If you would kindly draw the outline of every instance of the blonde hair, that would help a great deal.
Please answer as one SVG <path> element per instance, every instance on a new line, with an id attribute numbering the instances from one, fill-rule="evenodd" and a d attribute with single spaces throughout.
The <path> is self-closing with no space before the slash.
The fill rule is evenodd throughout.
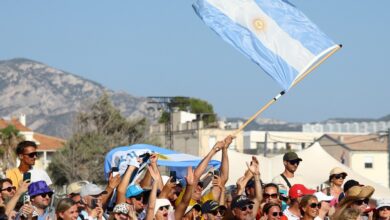
<path id="1" fill-rule="evenodd" d="M 74 205 L 76 204 L 72 199 L 68 198 L 63 198 L 65 199 L 61 199 L 58 203 L 56 207 L 56 208 L 55 212 L 58 220 L 62 220 L 62 219 L 59 215 L 59 213 L 65 212 L 66 211 Z"/>
<path id="2" fill-rule="evenodd" d="M 332 219 L 336 220 L 356 220 L 360 214 L 360 211 L 356 209 L 352 208 L 346 208 L 348 209 L 344 209 L 338 216 L 332 216 Z"/>

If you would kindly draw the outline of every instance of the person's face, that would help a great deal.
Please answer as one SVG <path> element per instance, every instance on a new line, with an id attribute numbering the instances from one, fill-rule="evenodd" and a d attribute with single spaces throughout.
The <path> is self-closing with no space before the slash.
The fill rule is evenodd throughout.
<path id="1" fill-rule="evenodd" d="M 386 207 L 382 207 L 378 209 L 378 216 L 381 218 L 389 218 L 390 216 L 390 206 L 384 206 Z"/>
<path id="2" fill-rule="evenodd" d="M 319 206 L 318 200 L 316 198 L 312 198 L 310 199 L 309 199 L 308 203 L 305 208 L 304 206 L 303 208 L 305 215 L 311 217 L 311 218 L 315 218 L 319 213 L 319 209 L 318 204 Z"/>
<path id="3" fill-rule="evenodd" d="M 129 215 L 122 213 L 114 213 L 114 216 L 115 220 L 126 220 L 130 219 Z"/>
<path id="4" fill-rule="evenodd" d="M 281 211 L 281 209 L 277 206 L 273 206 L 269 209 L 268 213 L 265 213 L 266 217 L 267 215 L 267 220 L 279 220 L 283 214 Z"/>
<path id="5" fill-rule="evenodd" d="M 33 166 L 35 163 L 35 159 L 36 161 L 37 155 L 36 148 L 31 146 L 26 146 L 28 147 L 25 147 L 22 154 L 18 156 L 21 161 L 21 163 L 31 166 Z"/>
<path id="6" fill-rule="evenodd" d="M 8 182 L 4 182 L 1 190 L 1 195 L 3 198 L 4 199 L 9 199 L 13 197 L 15 195 L 16 189 L 12 184 Z"/>
<path id="7" fill-rule="evenodd" d="M 194 193 L 192 195 L 192 199 L 196 201 L 199 201 L 201 198 L 201 194 L 203 190 L 203 187 L 202 186 L 198 184 L 195 188 L 194 191 Z"/>
<path id="8" fill-rule="evenodd" d="M 246 190 L 247 196 L 250 198 L 255 198 L 256 196 L 255 187 L 247 187 Z"/>
<path id="9" fill-rule="evenodd" d="M 342 174 L 338 174 L 334 175 L 333 176 L 331 180 L 331 181 L 334 185 L 341 186 L 343 183 L 345 179 L 346 176 L 343 172 Z"/>
<path id="10" fill-rule="evenodd" d="M 245 220 L 252 216 L 253 210 L 253 204 L 251 204 L 238 208 L 234 208 L 233 210 L 233 214 L 237 219 L 241 220 Z"/>
<path id="11" fill-rule="evenodd" d="M 363 199 L 355 201 L 351 206 L 353 208 L 357 209 L 361 212 L 363 213 L 364 212 L 368 205 L 369 199 L 367 198 L 365 199 Z"/>
<path id="12" fill-rule="evenodd" d="M 267 203 L 271 203 L 269 202 L 276 203 L 280 203 L 278 196 L 279 196 L 279 195 L 276 188 L 271 186 L 272 187 L 268 187 L 264 189 L 263 197 L 266 204 Z"/>
<path id="13" fill-rule="evenodd" d="M 79 211 L 78 213 L 77 205 L 74 205 L 72 206 L 67 210 L 63 212 L 59 213 L 60 217 L 64 220 L 76 220 L 78 217 Z"/>
<path id="14" fill-rule="evenodd" d="M 41 209 L 44 209 L 48 207 L 51 201 L 51 198 L 52 194 L 50 193 L 44 193 L 42 194 L 41 194 L 34 196 L 35 197 L 31 199 L 33 205 Z"/>
<path id="15" fill-rule="evenodd" d="M 74 194 L 69 197 L 76 203 L 79 213 L 80 211 L 85 209 L 85 204 L 82 203 L 80 194 Z"/>
<path id="16" fill-rule="evenodd" d="M 131 204 L 133 204 L 137 213 L 139 213 L 143 211 L 144 207 L 143 201 L 143 197 L 142 194 L 131 198 Z"/>
<path id="17" fill-rule="evenodd" d="M 285 168 L 290 172 L 293 173 L 296 171 L 299 165 L 300 161 L 298 159 L 296 160 L 284 161 Z"/>
<path id="18" fill-rule="evenodd" d="M 168 211 L 170 206 L 168 204 L 167 206 L 163 206 L 159 207 L 159 209 L 157 211 L 155 216 L 156 220 L 167 220 L 168 218 Z"/>

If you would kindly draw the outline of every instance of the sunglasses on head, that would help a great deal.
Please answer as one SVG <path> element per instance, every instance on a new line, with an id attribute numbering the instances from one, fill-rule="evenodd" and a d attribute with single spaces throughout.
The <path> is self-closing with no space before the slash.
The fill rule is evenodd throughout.
<path id="1" fill-rule="evenodd" d="M 8 187 L 0 190 L 2 191 L 6 191 L 10 192 L 17 189 L 15 188 L 17 187 L 11 186 L 9 187 Z"/>
<path id="2" fill-rule="evenodd" d="M 38 155 L 38 153 L 36 152 L 30 152 L 32 153 L 24 154 L 25 155 L 26 155 L 31 158 L 37 157 Z"/>
<path id="3" fill-rule="evenodd" d="M 369 200 L 370 199 L 366 198 L 364 199 L 355 201 L 354 203 L 359 206 L 364 204 L 368 204 Z"/>
<path id="4" fill-rule="evenodd" d="M 337 179 L 345 179 L 346 177 L 346 175 L 344 174 L 338 174 L 334 175 L 334 178 Z"/>
<path id="5" fill-rule="evenodd" d="M 274 212 L 273 211 L 272 216 L 276 217 L 279 216 L 283 216 L 283 212 Z"/>
<path id="6" fill-rule="evenodd" d="M 210 211 L 210 215 L 211 214 L 215 216 L 216 216 L 219 212 L 221 216 L 224 216 L 225 212 L 225 209 L 218 209 Z"/>
<path id="7" fill-rule="evenodd" d="M 311 203 L 309 206 L 312 208 L 316 208 L 320 209 L 321 207 L 321 203 Z"/>
<path id="8" fill-rule="evenodd" d="M 386 211 L 384 210 L 390 211 L 390 207 L 388 206 L 384 206 L 386 207 L 382 207 L 377 210 L 382 211 Z"/>
<path id="9" fill-rule="evenodd" d="M 253 209 L 253 205 L 251 203 L 250 205 L 244 206 L 239 209 L 242 211 L 246 211 L 247 209 L 252 210 Z"/>
<path id="10" fill-rule="evenodd" d="M 299 159 L 295 159 L 297 160 L 293 160 L 287 161 L 292 165 L 299 165 L 300 161 Z"/>
<path id="11" fill-rule="evenodd" d="M 44 194 L 39 194 L 39 196 L 41 196 L 43 198 L 49 197 L 50 199 L 52 197 L 52 193 L 42 193 Z"/>
<path id="12" fill-rule="evenodd" d="M 278 194 L 277 193 L 271 194 L 264 193 L 263 196 L 265 199 L 270 198 L 274 199 L 278 198 Z"/>
<path id="13" fill-rule="evenodd" d="M 169 210 L 170 206 L 171 205 L 167 205 L 165 206 L 160 206 L 159 209 L 161 211 L 165 210 L 163 209 Z"/>

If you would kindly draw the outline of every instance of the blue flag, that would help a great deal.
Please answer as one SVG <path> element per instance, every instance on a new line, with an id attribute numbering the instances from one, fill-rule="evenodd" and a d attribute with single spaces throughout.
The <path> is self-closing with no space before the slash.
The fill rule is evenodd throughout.
<path id="1" fill-rule="evenodd" d="M 258 65 L 286 91 L 290 88 L 296 79 L 307 70 L 321 58 L 338 47 L 332 40 L 328 37 L 300 11 L 291 4 L 283 0 L 198 0 L 193 6 L 195 11 L 202 20 L 221 37 Z"/>

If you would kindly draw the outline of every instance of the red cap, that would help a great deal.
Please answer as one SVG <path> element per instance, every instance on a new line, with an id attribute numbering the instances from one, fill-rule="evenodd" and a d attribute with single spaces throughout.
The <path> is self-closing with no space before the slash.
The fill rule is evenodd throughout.
<path id="1" fill-rule="evenodd" d="M 296 184 L 292 186 L 289 191 L 289 196 L 291 199 L 295 199 L 301 197 L 305 195 L 311 195 L 315 193 L 317 191 L 315 190 L 307 189 L 304 185 L 300 184 Z"/>

